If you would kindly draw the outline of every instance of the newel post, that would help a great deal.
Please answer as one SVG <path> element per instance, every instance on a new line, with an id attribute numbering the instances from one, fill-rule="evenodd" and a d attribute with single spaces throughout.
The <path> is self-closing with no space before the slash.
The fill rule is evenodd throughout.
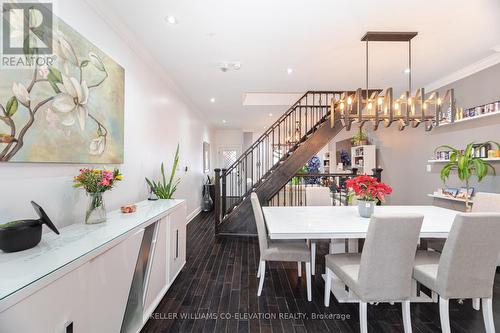
<path id="1" fill-rule="evenodd" d="M 215 181 L 214 185 L 215 189 L 214 200 L 214 207 L 215 233 L 217 236 L 218 232 L 218 227 L 221 221 L 221 188 L 220 177 L 221 169 L 217 168 L 215 170 L 214 168 L 215 177 Z"/>
<path id="2" fill-rule="evenodd" d="M 379 167 L 372 169 L 373 175 L 377 180 L 379 182 L 381 182 L 381 176 L 383 169 Z M 381 201 L 377 202 L 377 205 L 381 205 Z"/>
<path id="3" fill-rule="evenodd" d="M 373 177 L 375 177 L 379 183 L 380 181 L 381 183 L 381 176 L 383 169 L 379 167 L 375 168 L 372 169 L 373 175 Z"/>
<path id="4" fill-rule="evenodd" d="M 221 216 L 223 217 L 226 213 L 226 202 L 227 204 L 226 195 L 226 183 L 227 173 L 227 169 L 224 168 L 220 170 L 222 171 L 221 182 L 222 186 L 221 187 L 221 201 L 222 199 L 221 208 Z"/>

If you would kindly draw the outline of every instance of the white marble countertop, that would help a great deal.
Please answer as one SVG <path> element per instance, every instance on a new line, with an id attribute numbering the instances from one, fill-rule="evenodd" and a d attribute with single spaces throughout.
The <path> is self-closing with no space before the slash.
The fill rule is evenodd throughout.
<path id="1" fill-rule="evenodd" d="M 270 239 L 304 239 L 359 238 L 365 238 L 370 219 L 359 217 L 357 206 L 302 206 L 298 207 L 262 207 Z M 421 231 L 421 237 L 430 238 L 447 238 L 457 212 L 453 210 L 432 206 L 389 206 L 375 206 L 375 214 L 419 213 L 425 215 Z"/>
<path id="2" fill-rule="evenodd" d="M 96 250 L 120 236 L 148 222 L 152 223 L 162 215 L 166 215 L 169 211 L 183 202 L 185 200 L 158 200 L 156 201 L 144 201 L 137 203 L 137 212 L 129 214 L 124 214 L 117 210 L 108 213 L 107 221 L 101 224 L 87 225 L 82 223 L 70 225 L 59 230 L 60 235 L 50 232 L 44 233 L 41 241 L 36 247 L 23 251 L 11 253 L 0 252 L 0 301 L 12 294 L 41 279 L 45 276 Z"/>

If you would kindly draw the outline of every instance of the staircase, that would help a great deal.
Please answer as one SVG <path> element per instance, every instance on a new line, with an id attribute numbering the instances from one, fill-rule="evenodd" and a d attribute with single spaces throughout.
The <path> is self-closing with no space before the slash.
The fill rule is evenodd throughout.
<path id="1" fill-rule="evenodd" d="M 274 123 L 231 165 L 226 169 L 215 169 L 215 229 L 217 235 L 257 235 L 256 228 L 250 201 L 250 194 L 253 190 L 258 194 L 262 205 L 266 206 L 271 198 L 290 181 L 297 171 L 302 167 L 340 132 L 344 127 L 340 121 L 330 122 L 332 98 L 338 99 L 342 94 L 355 92 L 337 91 L 308 91 L 294 104 Z"/>

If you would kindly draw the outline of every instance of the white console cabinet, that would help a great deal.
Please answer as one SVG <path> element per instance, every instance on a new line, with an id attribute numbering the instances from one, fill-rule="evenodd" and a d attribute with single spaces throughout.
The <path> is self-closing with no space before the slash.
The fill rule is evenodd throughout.
<path id="1" fill-rule="evenodd" d="M 185 263 L 186 247 L 186 203 L 182 200 L 161 200 L 154 202 L 140 202 L 136 213 L 127 215 L 116 212 L 109 213 L 108 222 L 98 225 L 77 224 L 61 229 L 61 235 L 45 233 L 41 243 L 36 248 L 16 253 L 0 253 L 0 332 L 4 333 L 127 332 L 138 332 L 142 327 L 161 300 Z"/>

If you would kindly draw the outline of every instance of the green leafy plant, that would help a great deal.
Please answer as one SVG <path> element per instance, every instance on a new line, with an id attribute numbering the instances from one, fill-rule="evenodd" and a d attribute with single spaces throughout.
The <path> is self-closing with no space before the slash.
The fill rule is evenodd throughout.
<path id="1" fill-rule="evenodd" d="M 160 168 L 162 179 L 159 181 L 150 180 L 147 178 L 145 178 L 152 191 L 154 192 L 159 199 L 171 199 L 176 190 L 178 185 L 180 182 L 180 178 L 174 179 L 176 170 L 179 160 L 179 143 L 177 147 L 171 172 L 170 175 L 169 181 L 167 182 L 163 163 L 161 163 L 161 168 Z"/>
<path id="2" fill-rule="evenodd" d="M 500 150 L 500 144 L 493 141 L 488 141 L 476 147 L 474 142 L 469 143 L 464 151 L 448 145 L 444 145 L 438 146 L 435 150 L 435 152 L 443 148 L 451 151 L 450 155 L 450 159 L 443 167 L 440 173 L 441 180 L 444 182 L 448 179 L 452 170 L 457 170 L 457 174 L 459 179 L 464 182 L 468 193 L 469 193 L 470 184 L 470 180 L 473 175 L 477 175 L 478 182 L 480 182 L 486 177 L 490 169 L 495 176 L 495 168 L 489 163 L 482 158 L 476 157 L 472 154 L 473 148 L 480 148 L 491 144 L 496 145 Z M 469 196 L 466 194 L 466 209 L 469 210 Z"/>
<path id="3" fill-rule="evenodd" d="M 303 177 L 296 177 L 298 176 L 294 177 L 291 180 L 292 185 L 300 185 L 302 178 Z M 304 174 L 308 173 L 308 170 L 307 165 L 302 166 L 297 172 L 299 174 Z"/>
<path id="4" fill-rule="evenodd" d="M 352 137 L 351 141 L 354 146 L 361 145 L 367 141 L 368 139 L 368 138 L 367 134 L 360 129 L 359 132 Z"/>

